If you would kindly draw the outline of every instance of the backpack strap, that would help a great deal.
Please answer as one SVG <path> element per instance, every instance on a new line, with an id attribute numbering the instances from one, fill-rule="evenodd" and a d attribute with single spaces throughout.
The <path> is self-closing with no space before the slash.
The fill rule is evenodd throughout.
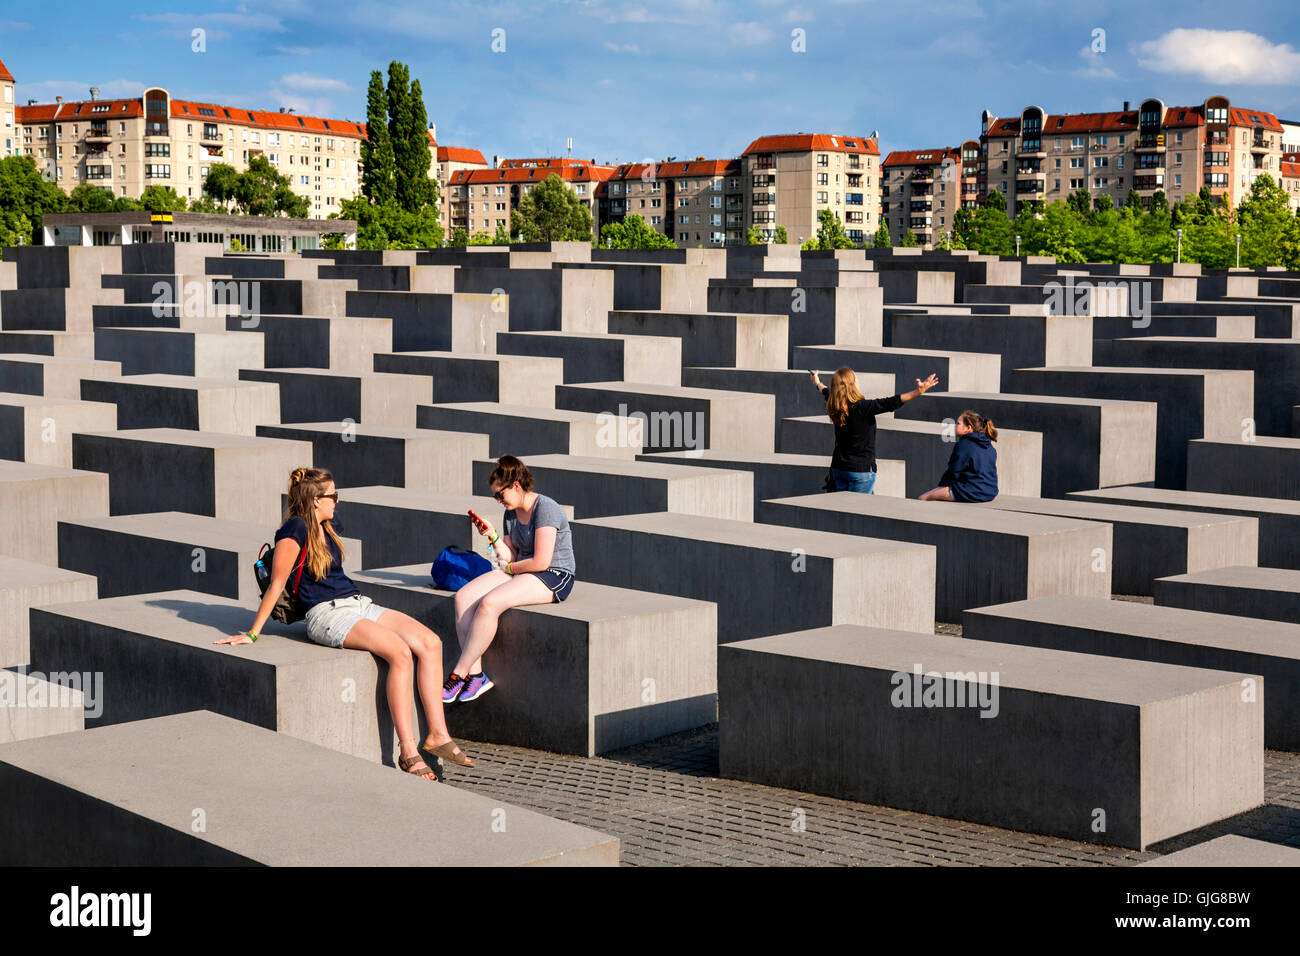
<path id="1" fill-rule="evenodd" d="M 306 547 L 302 547 L 300 552 L 300 556 L 294 581 L 292 596 L 296 599 L 297 597 L 301 578 L 305 562 Z"/>

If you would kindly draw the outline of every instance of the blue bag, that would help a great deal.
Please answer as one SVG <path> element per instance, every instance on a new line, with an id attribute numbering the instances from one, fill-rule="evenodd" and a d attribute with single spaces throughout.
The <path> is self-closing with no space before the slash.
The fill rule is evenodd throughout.
<path id="1" fill-rule="evenodd" d="M 435 587 L 444 590 L 456 591 L 475 578 L 492 570 L 492 564 L 486 559 L 477 553 L 453 546 L 444 549 L 439 553 L 431 568 L 431 576 Z"/>

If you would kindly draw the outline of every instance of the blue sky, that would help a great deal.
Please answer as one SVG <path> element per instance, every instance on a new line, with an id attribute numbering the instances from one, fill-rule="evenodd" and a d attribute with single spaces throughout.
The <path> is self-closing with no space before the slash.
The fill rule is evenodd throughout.
<path id="1" fill-rule="evenodd" d="M 138 96 L 147 85 L 164 86 L 175 96 L 274 111 L 282 106 L 329 117 L 363 119 L 369 71 L 401 59 L 421 81 L 440 144 L 476 147 L 487 156 L 563 155 L 566 136 L 574 139 L 573 155 L 605 162 L 736 155 L 758 135 L 804 131 L 865 135 L 880 130 L 882 151 L 950 145 L 978 134 L 980 112 L 1014 115 L 1032 102 L 1051 112 L 1101 111 L 1156 95 L 1170 105 L 1191 105 L 1220 92 L 1237 104 L 1300 120 L 1300 5 L 1291 0 L 1090 3 L 1048 0 L 537 0 L 530 2 L 267 0 L 105 4 L 63 0 L 56 18 L 38 19 L 33 4 L 6 2 L 0 7 L 0 57 L 18 80 L 18 101 L 88 98 L 88 86 L 98 85 L 103 97 Z M 194 30 L 203 30 L 205 51 L 195 52 Z"/>

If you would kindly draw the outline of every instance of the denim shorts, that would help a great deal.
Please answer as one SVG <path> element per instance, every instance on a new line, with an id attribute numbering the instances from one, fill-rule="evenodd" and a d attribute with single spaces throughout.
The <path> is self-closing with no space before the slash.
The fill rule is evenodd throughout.
<path id="1" fill-rule="evenodd" d="M 871 494 L 876 480 L 876 471 L 860 472 L 854 472 L 837 469 L 832 469 L 831 473 L 837 491 L 847 491 Z"/>
<path id="2" fill-rule="evenodd" d="M 315 605 L 307 611 L 305 618 L 309 638 L 319 644 L 341 649 L 345 638 L 355 624 L 362 620 L 377 621 L 386 609 L 374 603 L 370 598 L 363 595 L 356 595 L 351 597 L 332 600 Z"/>
<path id="3" fill-rule="evenodd" d="M 561 569 L 551 568 L 541 572 L 530 572 L 539 578 L 553 593 L 557 603 L 564 601 L 570 595 L 574 582 L 574 573 Z"/>

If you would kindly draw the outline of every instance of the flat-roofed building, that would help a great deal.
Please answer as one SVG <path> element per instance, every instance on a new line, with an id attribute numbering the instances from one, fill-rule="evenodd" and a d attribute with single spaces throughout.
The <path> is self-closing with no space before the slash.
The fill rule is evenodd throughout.
<path id="1" fill-rule="evenodd" d="M 881 218 L 887 223 L 892 244 L 899 245 L 905 232 L 911 231 L 923 247 L 939 247 L 952 229 L 954 213 L 961 208 L 972 209 L 978 207 L 978 177 L 979 141 L 969 140 L 958 147 L 890 152 L 881 165 Z"/>
<path id="2" fill-rule="evenodd" d="M 741 173 L 744 180 L 746 223 L 770 239 L 778 225 L 786 227 L 789 243 L 798 244 L 815 235 L 819 227 L 818 213 L 825 208 L 834 211 L 845 225 L 846 232 L 855 242 L 863 243 L 877 228 L 879 211 L 879 152 L 877 138 L 800 133 L 788 135 L 762 136 L 752 142 L 741 155 Z"/>
<path id="3" fill-rule="evenodd" d="M 487 169 L 491 167 L 480 151 L 471 148 L 437 145 L 435 140 L 433 147 L 436 151 L 436 162 L 431 168 L 431 175 L 436 175 L 439 186 L 439 220 L 445 234 L 449 234 L 451 230 L 451 205 L 448 194 L 451 177 L 457 171 Z"/>
<path id="4" fill-rule="evenodd" d="M 646 164 L 626 164 L 616 167 L 608 180 L 601 184 L 597 192 L 600 225 L 622 221 L 629 215 L 640 215 L 652 229 L 672 239 L 681 247 L 719 247 L 729 244 L 743 244 L 746 237 L 743 182 L 740 159 L 715 160 L 698 157 L 690 161 L 670 161 Z"/>

